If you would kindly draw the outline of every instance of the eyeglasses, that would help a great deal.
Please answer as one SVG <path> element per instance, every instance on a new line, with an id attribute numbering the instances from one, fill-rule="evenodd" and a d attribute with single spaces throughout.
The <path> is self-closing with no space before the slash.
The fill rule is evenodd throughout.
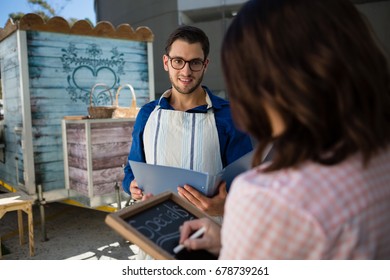
<path id="1" fill-rule="evenodd" d="M 195 59 L 188 61 L 185 60 L 180 58 L 174 57 L 173 58 L 168 55 L 167 55 L 169 59 L 171 62 L 171 66 L 176 70 L 180 70 L 184 68 L 186 64 L 187 63 L 188 63 L 191 70 L 195 72 L 202 70 L 202 67 L 203 69 L 205 63 L 204 61 L 199 59 Z"/>

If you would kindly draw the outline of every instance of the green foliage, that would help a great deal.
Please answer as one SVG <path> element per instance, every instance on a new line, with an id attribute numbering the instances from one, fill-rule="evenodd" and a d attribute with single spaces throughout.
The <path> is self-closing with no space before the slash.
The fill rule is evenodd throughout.
<path id="1" fill-rule="evenodd" d="M 61 16 L 61 12 L 71 0 L 61 0 L 53 1 L 57 3 L 57 5 L 52 4 L 51 1 L 37 0 L 27 0 L 28 3 L 31 8 L 32 12 L 39 15 L 46 21 L 52 17 L 55 16 Z M 21 12 L 17 12 L 9 14 L 9 17 L 15 22 L 20 20 L 25 14 Z M 69 18 L 71 19 L 67 19 L 70 25 L 74 24 L 75 22 L 79 20 L 80 19 L 73 18 Z M 84 20 L 86 20 L 93 25 L 91 21 L 92 20 L 86 19 Z M 75 1 L 79 1 L 81 0 L 77 0 Z"/>
<path id="2" fill-rule="evenodd" d="M 28 0 L 29 3 L 32 4 L 40 6 L 42 8 L 48 12 L 50 16 L 54 16 L 56 13 L 56 12 L 48 2 L 41 0 Z M 44 13 L 43 11 L 42 13 Z"/>
<path id="3" fill-rule="evenodd" d="M 9 14 L 9 18 L 11 18 L 15 23 L 15 21 L 19 21 L 21 17 L 22 18 L 24 15 L 24 13 L 19 12 L 17 13 L 13 13 Z"/>

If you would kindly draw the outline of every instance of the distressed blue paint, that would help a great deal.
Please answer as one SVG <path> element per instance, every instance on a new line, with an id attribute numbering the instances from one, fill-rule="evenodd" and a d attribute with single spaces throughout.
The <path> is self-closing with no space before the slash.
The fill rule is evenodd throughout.
<path id="1" fill-rule="evenodd" d="M 149 101 L 149 85 L 147 47 L 147 43 L 120 39 L 114 39 L 36 31 L 27 31 L 27 48 L 29 77 L 22 77 L 28 81 L 30 93 L 32 128 L 32 135 L 26 135 L 33 138 L 34 163 L 36 182 L 42 184 L 45 191 L 65 188 L 61 120 L 68 115 L 84 115 L 88 114 L 90 91 L 93 85 L 97 83 L 106 83 L 111 88 L 113 95 L 119 86 L 128 83 L 134 87 L 137 97 L 137 103 L 139 107 Z M 19 171 L 19 181 L 23 182 L 23 155 L 20 136 L 15 134 L 14 127 L 22 126 L 20 81 L 17 51 L 16 32 L 0 43 L 1 74 L 3 81 L 3 94 L 5 101 L 5 112 L 6 164 L 0 163 L 0 178 L 12 185 L 16 185 L 16 167 Z M 106 92 L 97 89 L 92 100 L 97 104 L 111 104 L 110 99 Z M 132 98 L 130 93 L 125 87 L 121 92 L 119 99 L 119 106 L 130 106 Z"/>
<path id="2" fill-rule="evenodd" d="M 147 89 L 149 85 L 148 81 L 147 60 L 147 43 L 124 40 L 81 36 L 64 36 L 62 34 L 32 31 L 28 32 L 29 52 L 29 56 L 36 58 L 34 59 L 29 59 L 30 79 L 36 79 L 40 85 L 48 86 L 53 85 L 57 86 L 61 85 L 67 91 L 70 96 L 72 101 L 76 103 L 81 102 L 87 105 L 89 104 L 90 91 L 93 85 L 97 83 L 104 83 L 114 90 L 118 88 L 121 83 L 128 83 L 133 84 L 137 93 L 137 88 L 142 89 Z M 93 94 L 93 103 L 101 105 L 110 104 L 109 95 L 105 92 L 99 95 L 99 91 L 96 96 Z M 128 96 L 123 96 L 123 100 L 130 102 L 131 98 Z M 130 64 L 133 68 L 129 71 L 125 71 Z M 44 67 L 51 64 L 51 68 Z M 44 73 L 46 69 L 50 73 Z M 33 88 L 36 85 L 32 83 Z M 139 81 L 143 81 L 140 85 Z"/>
<path id="3" fill-rule="evenodd" d="M 22 122 L 20 89 L 19 64 L 18 58 L 16 34 L 14 34 L 7 38 L 0 43 L 0 58 L 2 86 L 2 90 L 4 105 L 4 113 L 5 117 L 4 122 L 5 159 L 5 163 L 0 163 L 0 178 L 11 185 L 16 186 L 18 181 L 23 183 L 23 154 L 21 146 L 21 136 L 15 133 L 14 128 L 21 126 Z M 19 179 L 16 176 L 16 170 L 18 167 Z"/>

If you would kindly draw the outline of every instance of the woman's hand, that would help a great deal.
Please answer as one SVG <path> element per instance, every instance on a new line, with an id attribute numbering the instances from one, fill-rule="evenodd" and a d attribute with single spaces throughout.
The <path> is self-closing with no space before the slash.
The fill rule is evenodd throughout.
<path id="1" fill-rule="evenodd" d="M 198 219 L 184 222 L 180 229 L 181 233 L 179 243 L 184 245 L 188 250 L 198 250 L 203 249 L 208 251 L 218 257 L 221 249 L 221 245 L 220 236 L 221 226 L 214 222 L 208 218 L 202 218 Z M 205 227 L 206 231 L 200 238 L 193 239 L 189 239 L 192 233 L 203 227 Z"/>

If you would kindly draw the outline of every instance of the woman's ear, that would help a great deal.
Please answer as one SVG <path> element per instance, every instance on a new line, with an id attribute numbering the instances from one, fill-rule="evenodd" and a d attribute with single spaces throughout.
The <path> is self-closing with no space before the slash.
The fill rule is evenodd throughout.
<path id="1" fill-rule="evenodd" d="M 279 112 L 267 103 L 266 102 L 262 105 L 264 105 L 265 111 L 266 111 L 272 127 L 272 136 L 275 137 L 279 136 L 284 132 L 286 128 L 285 126 L 286 126 Z"/>

